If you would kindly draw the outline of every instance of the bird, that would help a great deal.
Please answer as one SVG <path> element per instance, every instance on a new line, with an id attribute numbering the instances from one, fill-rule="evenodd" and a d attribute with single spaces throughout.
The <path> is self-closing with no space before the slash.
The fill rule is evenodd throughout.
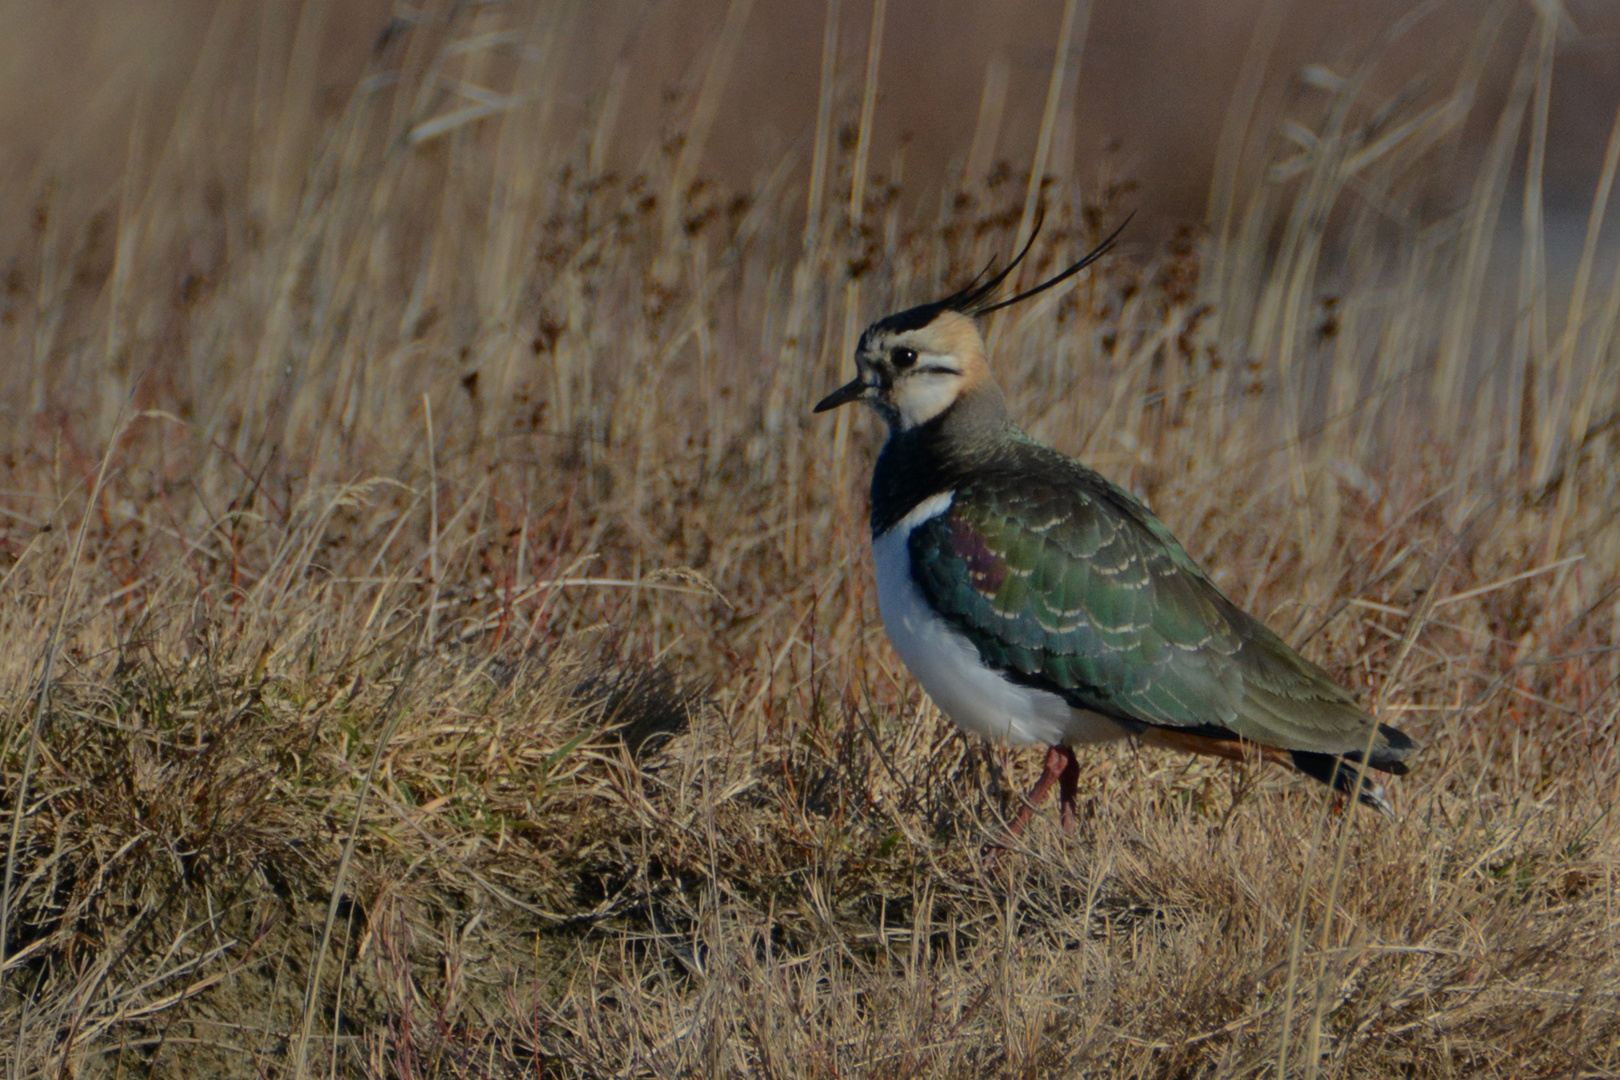
<path id="1" fill-rule="evenodd" d="M 870 529 L 881 619 L 893 648 L 938 708 L 963 730 L 996 742 L 1048 746 L 1044 768 L 1007 832 L 1016 837 L 1056 784 L 1064 830 L 1077 831 L 1078 747 L 1123 739 L 1230 759 L 1275 761 L 1386 813 L 1390 806 L 1368 769 L 1401 776 L 1416 745 L 1404 732 L 1374 720 L 1333 677 L 1228 598 L 1145 503 L 1082 463 L 1034 439 L 1015 424 L 989 366 L 980 320 L 1069 280 L 1110 250 L 1120 231 L 1050 279 L 1005 300 L 995 295 L 1033 246 L 1039 221 L 1021 251 L 996 274 L 993 260 L 973 281 L 942 299 L 889 314 L 866 327 L 855 349 L 856 376 L 814 405 L 816 414 L 861 401 L 888 425 L 870 480 Z"/>

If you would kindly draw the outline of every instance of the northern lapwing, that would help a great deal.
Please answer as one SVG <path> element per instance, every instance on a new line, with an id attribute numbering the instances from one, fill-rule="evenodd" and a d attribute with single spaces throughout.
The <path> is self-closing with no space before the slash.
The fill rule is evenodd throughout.
<path id="1" fill-rule="evenodd" d="M 882 620 L 894 648 L 937 706 L 960 727 L 991 740 L 1050 746 L 1042 775 L 1010 828 L 1016 835 L 1055 783 L 1060 787 L 1063 826 L 1073 832 L 1078 771 L 1074 746 L 1133 737 L 1147 743 L 1235 759 L 1258 757 L 1282 763 L 1374 807 L 1388 808 L 1363 766 L 1400 775 L 1415 744 L 1402 731 L 1376 722 L 1328 675 L 1224 595 L 1152 512 L 1129 493 L 1073 459 L 1032 439 L 1013 423 L 990 369 L 977 319 L 1064 282 L 1103 255 L 1113 237 L 1053 278 L 1009 299 L 994 301 L 997 290 L 1028 252 L 1034 237 L 1010 264 L 942 299 L 889 315 L 865 329 L 856 349 L 857 375 L 814 406 L 817 413 L 860 400 L 874 408 L 890 428 L 872 476 L 870 521 Z"/>

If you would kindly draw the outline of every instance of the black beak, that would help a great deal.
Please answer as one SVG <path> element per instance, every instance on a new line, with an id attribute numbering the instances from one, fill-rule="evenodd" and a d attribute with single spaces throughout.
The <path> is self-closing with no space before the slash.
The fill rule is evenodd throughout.
<path id="1" fill-rule="evenodd" d="M 858 375 L 854 380 L 840 387 L 825 397 L 814 407 L 813 412 L 819 413 L 840 407 L 858 399 L 866 392 L 867 384 Z"/>

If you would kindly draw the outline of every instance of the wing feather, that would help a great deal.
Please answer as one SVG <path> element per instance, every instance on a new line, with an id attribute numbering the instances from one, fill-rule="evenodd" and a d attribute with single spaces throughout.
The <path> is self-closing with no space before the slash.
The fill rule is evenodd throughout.
<path id="1" fill-rule="evenodd" d="M 948 511 L 916 527 L 909 539 L 916 582 L 926 598 L 974 643 L 985 660 L 1020 679 L 1058 691 L 1075 705 L 1133 724 L 1226 731 L 1268 746 L 1340 754 L 1365 746 L 1372 720 L 1321 668 L 1307 661 L 1221 593 L 1160 521 L 1128 494 L 1063 456 L 1029 443 L 1024 459 L 1001 471 L 990 470 L 959 484 Z"/>

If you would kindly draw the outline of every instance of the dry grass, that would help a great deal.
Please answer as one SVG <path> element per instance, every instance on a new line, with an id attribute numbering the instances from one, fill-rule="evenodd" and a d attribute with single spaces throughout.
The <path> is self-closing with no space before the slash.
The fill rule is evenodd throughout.
<path id="1" fill-rule="evenodd" d="M 935 293 L 1010 247 L 1034 205 L 1018 163 L 918 191 L 859 137 L 881 51 L 830 77 L 800 161 L 763 161 L 758 185 L 736 193 L 702 178 L 701 131 L 718 122 L 730 56 L 725 26 L 681 95 L 636 122 L 667 131 L 628 172 L 603 172 L 631 62 L 609 67 L 576 118 L 553 106 L 583 32 L 572 7 L 441 6 L 387 37 L 331 122 L 314 128 L 296 89 L 317 25 L 243 83 L 207 57 L 163 138 L 130 137 L 122 181 L 108 192 L 40 182 L 5 237 L 0 383 L 0 766 L 6 843 L 0 1029 L 9 1074 L 213 1076 L 1608 1076 L 1620 1073 L 1620 915 L 1616 911 L 1620 594 L 1620 443 L 1614 251 L 1590 245 L 1567 313 L 1548 299 L 1536 171 L 1557 25 L 1481 16 L 1477 37 L 1394 100 L 1371 95 L 1366 71 L 1315 72 L 1282 143 L 1251 134 L 1239 99 L 1223 154 L 1263 145 L 1269 174 L 1223 159 L 1210 232 L 1130 249 L 1072 291 L 1006 313 L 992 326 L 994 364 L 1027 427 L 1144 494 L 1223 585 L 1424 743 L 1414 774 L 1393 784 L 1397 816 L 1332 815 L 1320 789 L 1293 777 L 1120 746 L 1085 755 L 1086 837 L 1075 842 L 1044 818 L 994 876 L 979 856 L 1033 762 L 955 734 L 900 669 L 877 626 L 860 487 L 879 433 L 871 418 L 810 418 L 865 319 Z M 1130 207 L 1129 186 L 1055 172 L 1040 260 L 1070 257 Z M 1459 144 L 1489 63 L 1517 73 L 1491 145 Z M 1519 274 L 1488 275 L 1503 213 L 1524 222 Z M 224 4 L 208 33 L 234 42 L 246 9 Z"/>

